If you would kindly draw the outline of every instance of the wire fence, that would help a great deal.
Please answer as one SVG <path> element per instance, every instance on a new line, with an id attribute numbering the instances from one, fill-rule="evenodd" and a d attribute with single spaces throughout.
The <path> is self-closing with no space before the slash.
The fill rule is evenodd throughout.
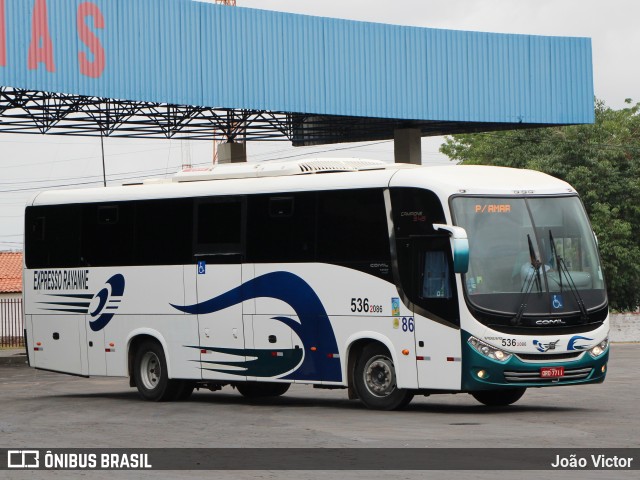
<path id="1" fill-rule="evenodd" d="M 23 315 L 23 303 L 21 298 L 16 299 L 0 299 L 0 348 L 18 348 L 24 346 L 24 341 L 23 332 L 24 328 Z"/>

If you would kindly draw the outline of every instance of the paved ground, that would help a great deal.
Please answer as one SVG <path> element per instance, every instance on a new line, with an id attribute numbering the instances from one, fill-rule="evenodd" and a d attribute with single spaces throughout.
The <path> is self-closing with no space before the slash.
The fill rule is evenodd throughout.
<path id="1" fill-rule="evenodd" d="M 418 397 L 404 412 L 379 412 L 367 410 L 357 402 L 348 400 L 344 390 L 329 391 L 296 385 L 283 397 L 274 400 L 248 401 L 228 387 L 219 392 L 196 393 L 189 402 L 155 404 L 142 401 L 125 379 L 103 378 L 85 379 L 38 371 L 19 365 L 0 365 L 0 447 L 133 447 L 450 447 L 640 447 L 640 420 L 637 403 L 640 393 L 637 370 L 640 359 L 640 344 L 616 344 L 612 346 L 609 374 L 604 385 L 529 390 L 515 406 L 497 410 L 485 409 L 468 395 Z M 496 473 L 412 472 L 333 472 L 340 478 L 493 478 Z M 215 478 L 323 478 L 327 476 L 316 472 L 215 472 Z M 631 478 L 621 473 L 607 472 L 568 473 L 552 472 L 517 473 L 519 478 Z M 40 472 L 36 474 L 0 472 L 1 478 L 69 478 L 69 472 Z M 84 478 L 146 478 L 145 474 L 86 472 Z M 148 478 L 191 478 L 214 477 L 205 474 L 146 472 Z M 503 472 L 504 478 L 513 478 L 514 473 Z"/>
<path id="2" fill-rule="evenodd" d="M 23 365 L 27 362 L 26 357 L 25 348 L 0 348 L 0 366 L 10 364 L 19 364 Z"/>
<path id="3" fill-rule="evenodd" d="M 634 313 L 616 314 L 610 314 L 610 339 L 614 342 L 640 342 L 640 312 L 632 312 Z"/>

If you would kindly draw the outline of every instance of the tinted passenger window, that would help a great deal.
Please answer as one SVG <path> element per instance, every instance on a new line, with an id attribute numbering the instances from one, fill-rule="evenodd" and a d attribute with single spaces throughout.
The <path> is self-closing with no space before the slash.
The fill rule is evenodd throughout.
<path id="1" fill-rule="evenodd" d="M 399 280 L 402 290 L 417 312 L 424 309 L 431 317 L 435 316 L 454 324 L 459 323 L 459 312 L 453 272 L 450 240 L 447 234 L 433 229 L 433 224 L 446 222 L 441 202 L 433 192 L 424 189 L 406 188 L 393 188 L 391 192 Z"/>
<path id="2" fill-rule="evenodd" d="M 26 214 L 26 261 L 28 268 L 87 267 L 145 265 L 171 265 L 186 264 L 192 262 L 193 201 L 188 199 L 162 200 L 100 204 L 46 206 L 28 208 Z"/>
<path id="3" fill-rule="evenodd" d="M 443 209 L 439 198 L 432 192 L 427 190 L 414 188 L 392 188 L 391 193 L 394 225 L 396 238 L 405 238 L 410 236 L 431 234 L 435 232 L 431 226 L 435 223 L 445 223 L 445 218 Z"/>
<path id="4" fill-rule="evenodd" d="M 80 262 L 81 230 L 81 205 L 62 205 L 60 206 L 44 206 L 27 208 L 25 218 L 25 259 L 27 268 L 36 268 L 59 267 L 63 266 L 76 267 L 83 266 Z"/>
<path id="5" fill-rule="evenodd" d="M 247 231 L 247 262 L 254 263 L 314 262 L 316 257 L 315 246 L 315 211 L 316 193 L 296 193 L 275 196 L 271 195 L 257 195 L 249 197 Z"/>
<path id="6" fill-rule="evenodd" d="M 241 198 L 225 198 L 212 200 L 201 200 L 196 202 L 195 216 L 196 220 L 196 232 L 194 253 L 196 257 L 206 256 L 208 262 L 223 263 L 238 263 L 243 253 L 243 217 L 244 203 Z"/>
<path id="7" fill-rule="evenodd" d="M 135 210 L 133 203 L 120 203 L 122 204 L 109 205 L 89 204 L 82 207 L 82 216 L 83 232 L 80 260 L 81 264 L 87 266 L 107 266 L 130 265 L 134 264 L 135 238 L 134 232 Z"/>
<path id="8" fill-rule="evenodd" d="M 387 279 L 391 278 L 389 237 L 384 200 L 382 189 L 353 190 L 320 192 L 318 198 L 318 261 L 339 264 L 367 272 Z"/>
<path id="9" fill-rule="evenodd" d="M 192 261 L 193 201 L 188 199 L 177 199 L 173 200 L 157 200 L 140 202 L 136 204 L 136 216 L 135 231 L 136 241 L 135 262 L 139 265 L 174 265 L 187 264 Z"/>

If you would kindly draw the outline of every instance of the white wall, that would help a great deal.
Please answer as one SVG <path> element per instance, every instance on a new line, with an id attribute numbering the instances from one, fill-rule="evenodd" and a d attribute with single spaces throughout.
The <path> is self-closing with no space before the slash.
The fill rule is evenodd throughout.
<path id="1" fill-rule="evenodd" d="M 22 293 L 0 293 L 0 300 L 5 299 L 18 299 L 22 298 Z"/>
<path id="2" fill-rule="evenodd" d="M 621 314 L 610 314 L 611 328 L 610 340 L 613 342 L 640 342 L 640 313 L 625 313 Z"/>

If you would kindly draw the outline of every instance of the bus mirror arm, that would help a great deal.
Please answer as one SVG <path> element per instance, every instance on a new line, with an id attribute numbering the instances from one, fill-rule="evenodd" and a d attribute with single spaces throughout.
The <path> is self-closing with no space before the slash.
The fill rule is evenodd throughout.
<path id="1" fill-rule="evenodd" d="M 454 273 L 465 273 L 468 271 L 469 261 L 469 244 L 466 230 L 461 227 L 445 225 L 446 224 L 432 224 L 435 231 L 441 230 L 448 233 L 452 240 L 452 249 L 454 268 Z"/>

